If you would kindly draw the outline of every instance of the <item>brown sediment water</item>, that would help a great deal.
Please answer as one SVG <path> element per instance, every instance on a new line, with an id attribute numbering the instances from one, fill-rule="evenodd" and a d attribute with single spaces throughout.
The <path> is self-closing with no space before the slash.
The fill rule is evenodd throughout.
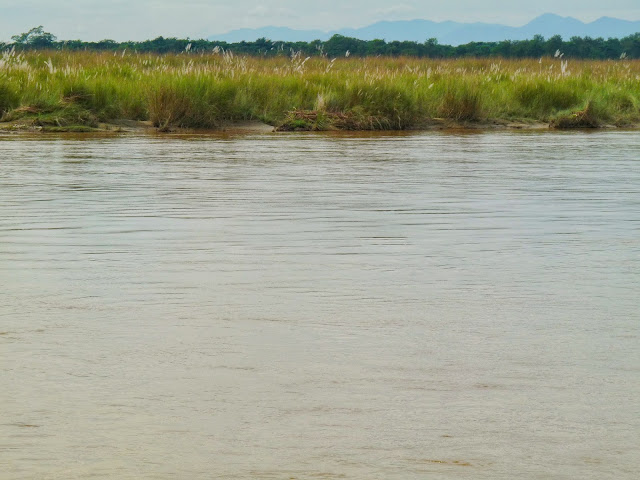
<path id="1" fill-rule="evenodd" d="M 0 478 L 237 479 L 381 478 L 390 479 L 635 478 L 639 469 L 640 321 L 640 137 L 628 131 L 545 133 L 532 132 L 363 134 L 280 134 L 138 136 L 42 135 L 0 136 Z"/>

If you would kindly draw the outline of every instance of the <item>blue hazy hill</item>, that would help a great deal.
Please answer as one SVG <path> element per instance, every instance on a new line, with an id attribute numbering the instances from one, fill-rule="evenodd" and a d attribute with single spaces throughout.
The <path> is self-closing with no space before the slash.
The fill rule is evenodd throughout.
<path id="1" fill-rule="evenodd" d="M 210 36 L 209 39 L 230 42 L 253 41 L 259 38 L 266 38 L 276 41 L 299 41 L 326 40 L 336 34 L 367 40 L 379 39 L 423 42 L 430 38 L 436 38 L 441 44 L 458 45 L 474 41 L 525 40 L 538 34 L 548 38 L 555 35 L 561 35 L 565 40 L 575 36 L 586 37 L 620 38 L 640 32 L 640 21 L 631 21 L 607 17 L 603 17 L 588 24 L 571 17 L 563 17 L 548 13 L 540 16 L 523 26 L 517 27 L 486 23 L 463 23 L 451 21 L 437 22 L 425 20 L 382 21 L 360 28 L 346 28 L 332 31 L 310 30 L 298 30 L 285 27 L 270 26 L 253 29 L 245 28 Z"/>

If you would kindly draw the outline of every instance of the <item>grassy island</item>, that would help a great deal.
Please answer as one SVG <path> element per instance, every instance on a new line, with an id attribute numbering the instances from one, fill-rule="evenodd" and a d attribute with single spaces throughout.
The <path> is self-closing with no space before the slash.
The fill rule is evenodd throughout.
<path id="1" fill-rule="evenodd" d="M 163 131 L 179 128 L 215 129 L 238 121 L 259 120 L 284 130 L 369 130 L 425 128 L 433 125 L 544 124 L 559 127 L 633 126 L 640 122 L 640 61 L 623 59 L 602 61 L 553 58 L 511 60 L 466 58 L 445 60 L 383 57 L 352 58 L 306 57 L 301 54 L 268 58 L 237 56 L 227 51 L 159 55 L 125 52 L 16 51 L 7 49 L 0 58 L 0 120 L 6 128 L 36 127 L 46 129 L 94 129 L 101 124 L 124 120 L 146 121 Z"/>

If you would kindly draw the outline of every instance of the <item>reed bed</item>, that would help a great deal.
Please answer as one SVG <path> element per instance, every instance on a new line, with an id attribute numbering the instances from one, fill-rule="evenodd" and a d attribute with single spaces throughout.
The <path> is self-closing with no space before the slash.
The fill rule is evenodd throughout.
<path id="1" fill-rule="evenodd" d="M 156 54 L 42 51 L 19 53 L 10 49 L 0 56 L 0 115 L 3 122 L 29 121 L 42 126 L 62 127 L 79 126 L 92 127 L 119 119 L 148 120 L 159 129 L 184 128 L 216 128 L 235 121 L 258 120 L 287 129 L 397 129 L 418 128 L 437 121 L 464 124 L 502 121 L 531 123 L 542 122 L 563 126 L 631 125 L 640 122 L 640 61 L 623 59 L 612 61 L 565 60 L 561 57 L 530 60 L 465 59 L 431 60 L 408 58 L 332 58 L 322 57 L 304 58 L 299 54 L 270 58 L 245 57 L 222 51 L 205 54 Z"/>

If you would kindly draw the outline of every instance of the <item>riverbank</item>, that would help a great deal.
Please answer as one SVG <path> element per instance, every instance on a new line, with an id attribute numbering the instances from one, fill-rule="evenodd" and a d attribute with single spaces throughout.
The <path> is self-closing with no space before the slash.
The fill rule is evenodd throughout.
<path id="1" fill-rule="evenodd" d="M 0 62 L 0 120 L 3 130 L 86 131 L 127 129 L 135 125 L 161 132 L 189 129 L 220 130 L 248 122 L 259 122 L 279 131 L 316 130 L 389 130 L 463 128 L 594 128 L 607 126 L 632 127 L 640 123 L 640 61 L 565 61 L 560 58 L 503 61 L 472 59 L 444 60 L 424 60 L 404 58 L 303 58 L 298 54 L 274 58 L 237 57 L 230 53 L 165 55 L 59 52 L 3 53 Z"/>
<path id="2" fill-rule="evenodd" d="M 21 133 L 93 133 L 116 134 L 135 134 L 194 133 L 218 133 L 222 132 L 237 133 L 268 133 L 277 131 L 274 127 L 257 120 L 230 123 L 213 129 L 199 128 L 195 129 L 185 128 L 173 128 L 161 130 L 156 127 L 149 121 L 140 121 L 122 119 L 101 123 L 90 127 L 82 125 L 56 126 L 42 126 L 32 121 L 0 122 L 0 134 Z"/>
<path id="3" fill-rule="evenodd" d="M 109 123 L 100 123 L 94 127 L 89 127 L 81 125 L 57 126 L 43 126 L 28 122 L 0 122 L 0 134 L 41 133 L 64 133 L 122 135 L 132 134 L 136 135 L 207 134 L 242 134 L 294 132 L 319 132 L 340 131 L 363 132 L 376 130 L 361 130 L 333 128 L 320 129 L 311 124 L 303 128 L 298 127 L 292 128 L 288 125 L 276 127 L 257 120 L 253 120 L 230 123 L 214 128 L 179 128 L 159 129 L 148 121 L 115 120 Z M 567 129 L 555 127 L 551 124 L 535 122 L 531 123 L 502 121 L 461 123 L 452 122 L 445 119 L 432 119 L 432 121 L 423 125 L 405 129 L 400 131 L 508 131 L 547 131 Z M 611 129 L 640 130 L 640 124 L 631 124 L 623 126 L 607 124 L 595 128 L 583 127 L 583 129 Z"/>

